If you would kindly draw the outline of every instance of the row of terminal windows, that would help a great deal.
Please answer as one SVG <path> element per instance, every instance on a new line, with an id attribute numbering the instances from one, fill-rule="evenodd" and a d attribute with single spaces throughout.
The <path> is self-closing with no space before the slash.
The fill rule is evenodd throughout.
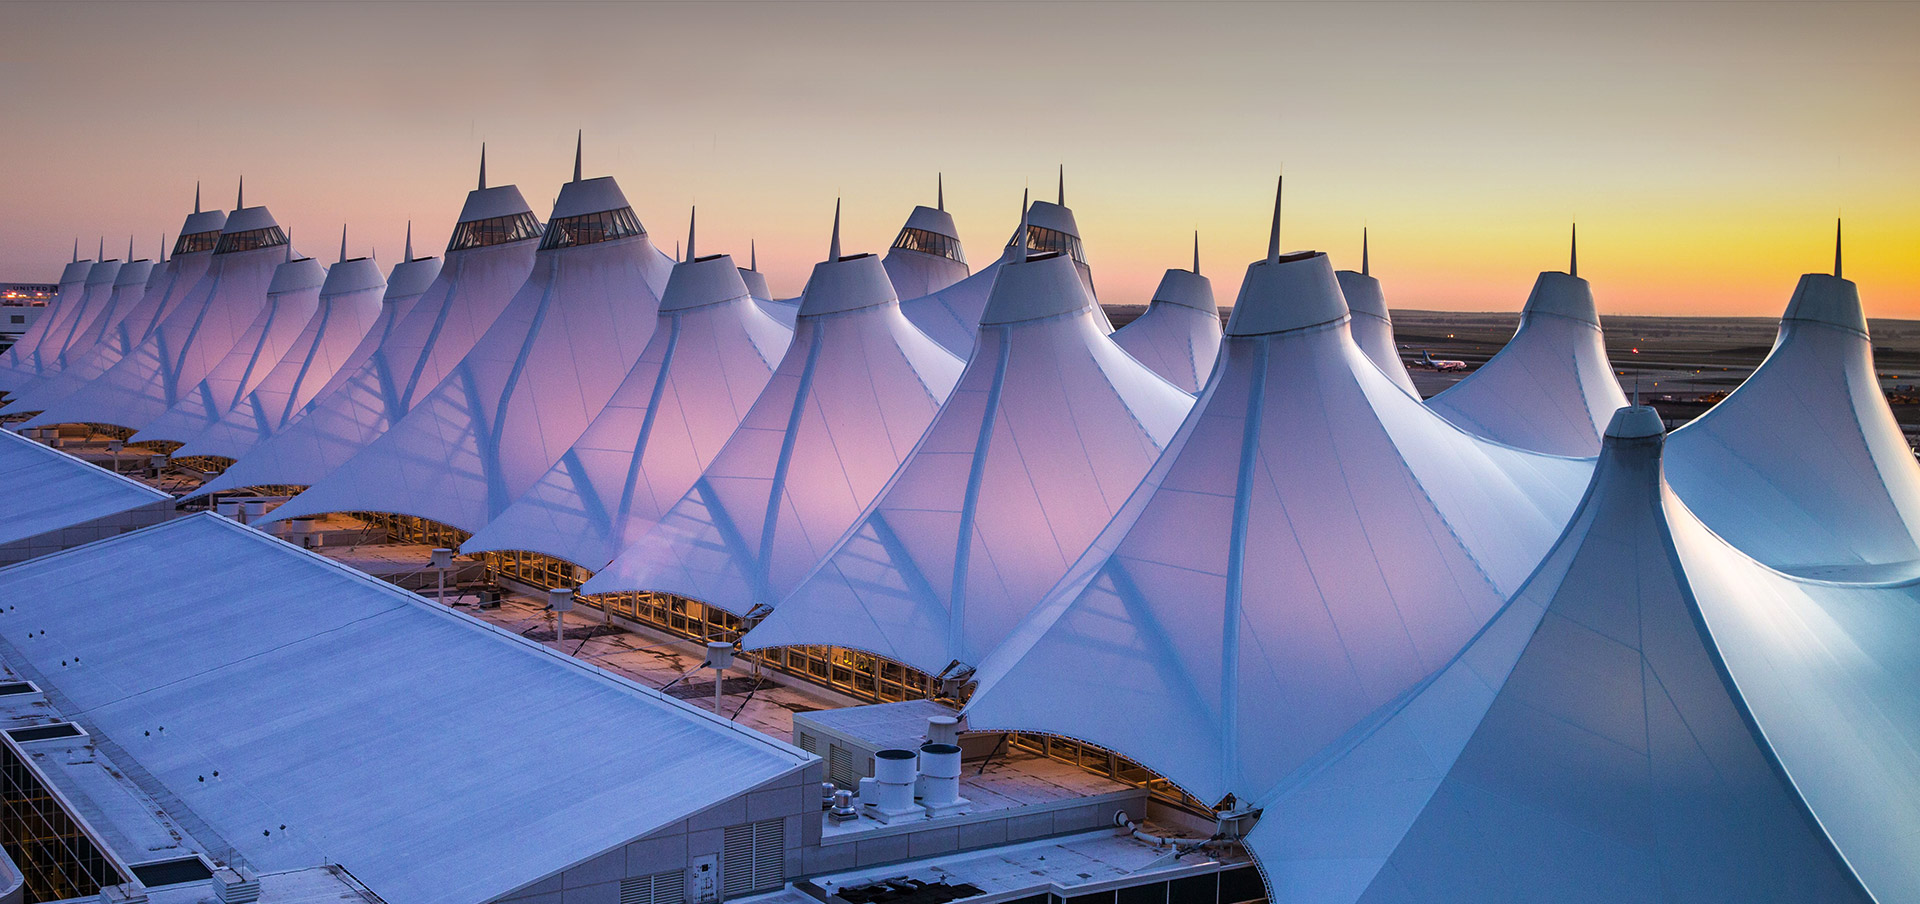
<path id="1" fill-rule="evenodd" d="M 900 663 L 860 651 L 831 646 L 789 646 L 737 653 L 739 661 L 753 662 L 864 701 L 887 702 L 935 698 L 941 683 L 930 675 Z M 734 614 L 687 598 L 652 592 L 623 592 L 580 597 L 580 602 L 621 618 L 677 636 L 703 641 L 737 639 L 746 627 Z M 1197 813 L 1211 812 L 1209 807 L 1145 767 L 1096 745 L 1050 735 L 1012 732 L 1006 736 L 1008 745 L 1146 790 L 1157 799 Z M 591 573 L 563 560 L 522 550 L 479 553 L 490 573 L 537 588 L 579 586 Z M 423 518 L 379 513 L 360 513 L 356 516 L 386 531 L 395 541 L 458 548 L 470 534 Z"/>
<path id="2" fill-rule="evenodd" d="M 630 236 L 644 235 L 645 231 L 630 207 L 622 209 L 554 219 L 547 226 L 545 237 L 540 246 L 541 250 L 587 245 Z"/>
<path id="3" fill-rule="evenodd" d="M 447 248 L 447 252 L 501 244 L 540 237 L 542 228 L 536 217 L 529 211 L 515 214 L 464 222 L 456 226 Z"/>
<path id="4" fill-rule="evenodd" d="M 217 246 L 220 236 L 220 232 L 216 230 L 199 233 L 179 236 L 171 253 L 176 256 L 183 254 L 211 251 Z"/>
<path id="5" fill-rule="evenodd" d="M 221 234 L 214 249 L 214 253 L 221 254 L 247 251 L 288 244 L 288 238 L 279 226 L 270 226 L 263 228 L 232 233 Z"/>
<path id="6" fill-rule="evenodd" d="M 97 895 L 102 886 L 117 885 L 126 881 L 11 743 L 0 746 L 0 842 L 21 872 L 25 888 L 24 900 L 30 904 Z"/>
<path id="7" fill-rule="evenodd" d="M 958 239 L 915 227 L 904 227 L 892 247 L 896 249 L 915 251 L 956 261 L 964 265 L 966 261 Z"/>
<path id="8" fill-rule="evenodd" d="M 1033 254 L 1056 253 L 1064 253 L 1080 264 L 1086 264 L 1081 240 L 1077 237 L 1062 231 L 1030 224 L 1027 228 L 1028 236 L 1028 251 Z M 1008 244 L 1017 244 L 1017 240 Z"/>

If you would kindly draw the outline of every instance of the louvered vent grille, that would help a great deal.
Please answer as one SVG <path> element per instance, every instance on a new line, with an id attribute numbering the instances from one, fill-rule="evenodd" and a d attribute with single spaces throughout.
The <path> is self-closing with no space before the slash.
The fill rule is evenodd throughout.
<path id="1" fill-rule="evenodd" d="M 723 832 L 722 869 L 723 896 L 730 898 L 739 895 L 778 887 L 784 883 L 784 821 L 777 819 L 728 827 Z"/>
<path id="2" fill-rule="evenodd" d="M 851 756 L 845 748 L 837 744 L 830 744 L 828 760 L 828 779 L 840 788 L 851 789 L 857 787 L 858 778 L 853 772 Z"/>
<path id="3" fill-rule="evenodd" d="M 668 871 L 645 876 L 623 878 L 620 884 L 620 904 L 684 904 L 686 877 L 679 871 Z"/>
<path id="4" fill-rule="evenodd" d="M 817 738 L 809 732 L 803 731 L 797 732 L 797 745 L 804 751 L 818 755 L 819 753 Z"/>

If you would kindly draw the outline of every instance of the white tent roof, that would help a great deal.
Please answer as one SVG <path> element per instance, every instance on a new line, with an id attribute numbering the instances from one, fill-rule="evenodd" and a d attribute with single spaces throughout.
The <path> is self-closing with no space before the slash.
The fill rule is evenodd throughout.
<path id="1" fill-rule="evenodd" d="M 1068 256 L 1004 264 L 984 312 L 975 354 L 933 424 L 880 496 L 821 565 L 746 638 L 748 648 L 822 643 L 866 650 L 932 674 L 955 662 L 975 664 L 1000 643 L 1091 542 L 1147 472 L 1193 403 L 1192 398 L 1120 350 L 1092 314 L 1095 305 Z"/>
<path id="2" fill-rule="evenodd" d="M 274 512 L 280 518 L 340 511 L 387 511 L 425 518 L 476 532 L 534 484 L 567 451 L 611 397 L 652 336 L 671 261 L 653 246 L 611 176 L 564 184 L 530 275 L 498 318 L 454 369 L 403 418 L 344 465 Z"/>
<path id="3" fill-rule="evenodd" d="M 219 857 L 263 873 L 338 863 L 388 904 L 472 904 L 493 899 L 621 846 L 760 785 L 797 774 L 814 757 L 617 676 L 216 516 L 200 514 L 0 570 L 0 590 L 21 617 L 0 622 L 8 664 L 46 689 L 50 703 L 84 729 Z M 27 642 L 28 626 L 62 639 L 54 645 Z M 86 668 L 60 667 L 71 656 L 85 660 Z"/>
<path id="4" fill-rule="evenodd" d="M 652 338 L 621 386 L 571 449 L 526 493 L 461 547 L 465 552 L 520 548 L 551 555 L 594 569 L 602 568 L 622 549 L 645 533 L 693 484 L 728 439 L 767 382 L 793 335 L 754 303 L 729 255 L 717 255 L 674 265 Z"/>
<path id="5" fill-rule="evenodd" d="M 74 316 L 67 318 L 56 331 L 50 332 L 36 351 L 42 375 L 56 373 L 66 364 L 68 352 L 84 351 L 74 346 L 104 317 L 109 316 L 123 263 L 118 260 L 106 260 L 94 264 L 88 271 L 79 308 Z"/>
<path id="6" fill-rule="evenodd" d="M 170 499 L 167 494 L 16 434 L 0 430 L 0 499 L 5 499 L 5 517 L 0 519 L 0 546 L 139 507 Z"/>
<path id="7" fill-rule="evenodd" d="M 48 363 L 39 375 L 20 384 L 10 395 L 17 401 L 28 401 L 62 373 L 71 368 L 82 366 L 96 354 L 100 345 L 119 335 L 123 330 L 124 321 L 141 304 L 153 270 L 153 263 L 143 260 L 119 265 L 109 295 L 89 323 L 77 331 L 70 343 Z M 111 355 L 117 346 L 110 345 L 107 352 Z M 19 411 L 39 410 L 22 406 Z M 102 265 L 96 265 L 95 270 L 99 271 Z"/>
<path id="8" fill-rule="evenodd" d="M 901 309 L 911 322 L 949 351 L 964 358 L 969 355 L 979 321 L 999 266 L 1029 253 L 1065 252 L 1073 258 L 1085 284 L 1092 294 L 1091 275 L 1084 262 L 1077 225 L 1071 211 L 1062 204 L 1036 200 L 1029 205 L 1026 213 L 1028 229 L 1016 229 L 998 260 L 959 282 L 931 294 L 901 301 Z M 1107 332 L 1113 332 L 1102 310 L 1097 317 Z M 1019 247 L 1023 233 L 1028 236 L 1025 253 Z"/>
<path id="9" fill-rule="evenodd" d="M 1505 347 L 1476 372 L 1428 401 L 1430 408 L 1469 432 L 1521 448 L 1561 455 L 1594 456 L 1610 413 L 1627 404 L 1607 355 L 1588 281 L 1566 273 L 1542 272 L 1523 310 L 1518 330 Z"/>
<path id="10" fill-rule="evenodd" d="M 1139 318 L 1112 333 L 1112 340 L 1137 360 L 1188 393 L 1198 392 L 1206 381 L 1217 356 L 1222 335 L 1221 322 L 1209 280 L 1195 271 L 1167 269 L 1146 310 Z"/>
<path id="11" fill-rule="evenodd" d="M 1920 468 L 1887 404 L 1876 374 L 1857 288 L 1851 281 L 1822 274 L 1803 275 L 1782 320 L 1776 345 L 1761 366 L 1725 400 L 1674 434 L 1666 468 L 1673 487 L 1707 525 L 1743 551 L 1776 568 L 1809 575 L 1879 580 L 1920 576 Z"/>
<path id="12" fill-rule="evenodd" d="M 175 452 L 183 456 L 216 456 L 235 459 L 297 420 L 313 397 L 350 358 L 383 315 L 392 312 L 383 302 L 387 286 L 376 261 L 369 259 L 341 260 L 328 269 L 318 294 L 318 308 L 272 370 L 217 421 Z"/>
<path id="13" fill-rule="evenodd" d="M 62 369 L 21 389 L 4 408 L 0 408 L 0 414 L 18 414 L 43 411 L 87 385 L 141 345 L 152 331 L 185 298 L 205 274 L 212 259 L 211 247 L 196 252 L 177 251 L 173 258 L 154 266 L 137 304 L 87 351 Z M 183 233 L 178 248 L 195 238 L 205 240 L 209 231 L 216 237 L 226 217 L 222 211 L 205 211 L 188 216 L 187 227 L 206 226 L 199 234 Z"/>
<path id="14" fill-rule="evenodd" d="M 89 290 L 88 276 L 96 263 L 89 261 L 75 261 L 65 266 L 55 296 L 43 313 L 0 357 L 0 391 L 15 392 L 46 373 L 46 365 L 59 351 L 60 337 L 70 333 L 72 323 L 85 315 Z"/>
<path id="15" fill-rule="evenodd" d="M 1363 229 L 1362 269 L 1358 272 L 1343 270 L 1335 272 L 1343 294 L 1347 300 L 1352 316 L 1350 329 L 1359 348 L 1394 382 L 1418 398 L 1418 393 L 1400 355 L 1394 334 L 1390 312 L 1378 279 L 1370 276 L 1370 262 L 1365 234 Z"/>
<path id="16" fill-rule="evenodd" d="M 1214 374 L 1168 449 L 1087 553 L 1002 648 L 981 664 L 970 710 L 976 727 L 1031 729 L 1082 738 L 1139 761 L 1203 800 L 1256 800 L 1365 717 L 1444 663 L 1495 613 L 1555 541 L 1588 478 L 1592 462 L 1531 454 L 1470 437 L 1443 421 L 1385 377 L 1353 343 L 1333 269 L 1323 253 L 1278 254 L 1277 225 L 1269 259 L 1249 267 Z"/>
<path id="17" fill-rule="evenodd" d="M 962 371 L 962 363 L 905 319 L 878 257 L 865 254 L 841 258 L 836 227 L 832 255 L 813 268 L 793 339 L 774 374 L 733 434 L 689 492 L 669 509 L 657 526 L 626 549 L 581 589 L 588 593 L 641 589 L 676 593 L 740 614 L 784 598 L 819 562 L 880 491 L 925 430 Z"/>
<path id="18" fill-rule="evenodd" d="M 882 262 L 898 297 L 905 299 L 916 298 L 938 292 L 966 278 L 970 273 L 952 217 L 944 209 L 916 206 Z"/>
<path id="19" fill-rule="evenodd" d="M 1652 408 L 1623 409 L 1613 420 L 1588 495 L 1559 543 L 1520 592 L 1464 650 L 1406 697 L 1393 700 L 1274 792 L 1246 843 L 1267 874 L 1274 899 L 1331 902 L 1871 901 L 1782 772 L 1708 635 L 1666 522 L 1688 518 L 1659 479 L 1663 426 Z"/>
<path id="20" fill-rule="evenodd" d="M 436 269 L 430 285 L 406 312 L 393 320 L 378 349 L 315 399 L 306 415 L 279 434 L 263 442 L 206 485 L 202 493 L 262 485 L 310 486 L 334 471 L 392 427 L 447 376 L 501 314 L 531 272 L 539 235 L 537 228 L 524 234 L 503 229 L 480 230 L 479 225 L 517 216 L 538 226 L 516 186 L 504 185 L 470 191 L 443 264 L 428 263 L 415 272 Z M 389 283 L 397 289 L 409 284 L 396 274 Z"/>
<path id="21" fill-rule="evenodd" d="M 179 402 L 211 372 L 248 330 L 264 306 L 273 271 L 288 257 L 287 240 L 264 206 L 235 210 L 227 219 L 217 247 L 203 275 L 156 324 L 140 345 L 103 373 L 27 422 L 29 426 L 69 423 L 104 423 L 140 430 Z"/>
<path id="22" fill-rule="evenodd" d="M 267 290 L 265 303 L 247 330 L 220 361 L 168 411 L 152 420 L 131 438 L 134 442 L 166 440 L 185 443 L 208 429 L 257 387 L 290 351 L 319 311 L 319 296 L 327 270 L 311 258 L 289 260 L 276 268 Z"/>

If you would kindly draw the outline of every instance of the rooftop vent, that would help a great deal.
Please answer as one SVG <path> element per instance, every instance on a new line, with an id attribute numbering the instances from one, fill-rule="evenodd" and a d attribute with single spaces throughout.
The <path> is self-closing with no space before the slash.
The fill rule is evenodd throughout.
<path id="1" fill-rule="evenodd" d="M 7 733 L 14 741 L 22 743 L 45 740 L 83 736 L 85 732 L 72 722 L 58 722 L 45 725 L 8 729 Z"/>
<path id="2" fill-rule="evenodd" d="M 149 888 L 199 881 L 210 878 L 214 873 L 206 862 L 196 856 L 130 866 L 131 871 L 141 884 Z"/>
<path id="3" fill-rule="evenodd" d="M 252 871 L 235 867 L 228 867 L 216 871 L 212 874 L 215 894 L 218 900 L 224 904 L 251 904 L 260 898 L 260 884 L 257 876 Z"/>

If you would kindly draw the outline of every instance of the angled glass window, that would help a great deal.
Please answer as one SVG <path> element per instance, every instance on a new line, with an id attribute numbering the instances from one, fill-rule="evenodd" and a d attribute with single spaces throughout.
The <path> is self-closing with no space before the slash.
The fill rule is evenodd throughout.
<path id="1" fill-rule="evenodd" d="M 211 251 L 216 248 L 220 235 L 219 229 L 200 233 L 179 236 L 171 253 L 176 256 L 183 254 Z"/>
<path id="2" fill-rule="evenodd" d="M 956 261 L 964 265 L 966 262 L 960 243 L 957 239 L 926 230 L 912 227 L 904 227 L 891 248 L 915 251 Z"/>
<path id="3" fill-rule="evenodd" d="M 630 207 L 614 210 L 554 219 L 548 225 L 540 249 L 544 250 L 592 244 L 646 233 Z"/>
<path id="4" fill-rule="evenodd" d="M 536 217 L 530 211 L 515 214 L 464 222 L 457 225 L 450 239 L 447 251 L 452 252 L 471 248 L 502 244 L 540 237 L 541 227 Z"/>
<path id="5" fill-rule="evenodd" d="M 221 254 L 255 250 L 262 248 L 286 245 L 288 240 L 283 230 L 276 225 L 264 228 L 220 235 L 214 250 L 214 254 Z"/>
<path id="6" fill-rule="evenodd" d="M 1082 264 L 1086 263 L 1081 242 L 1079 238 L 1058 230 L 1035 225 L 1028 225 L 1028 248 L 1030 253 L 1038 254 L 1051 252 L 1068 254 L 1075 262 Z"/>

